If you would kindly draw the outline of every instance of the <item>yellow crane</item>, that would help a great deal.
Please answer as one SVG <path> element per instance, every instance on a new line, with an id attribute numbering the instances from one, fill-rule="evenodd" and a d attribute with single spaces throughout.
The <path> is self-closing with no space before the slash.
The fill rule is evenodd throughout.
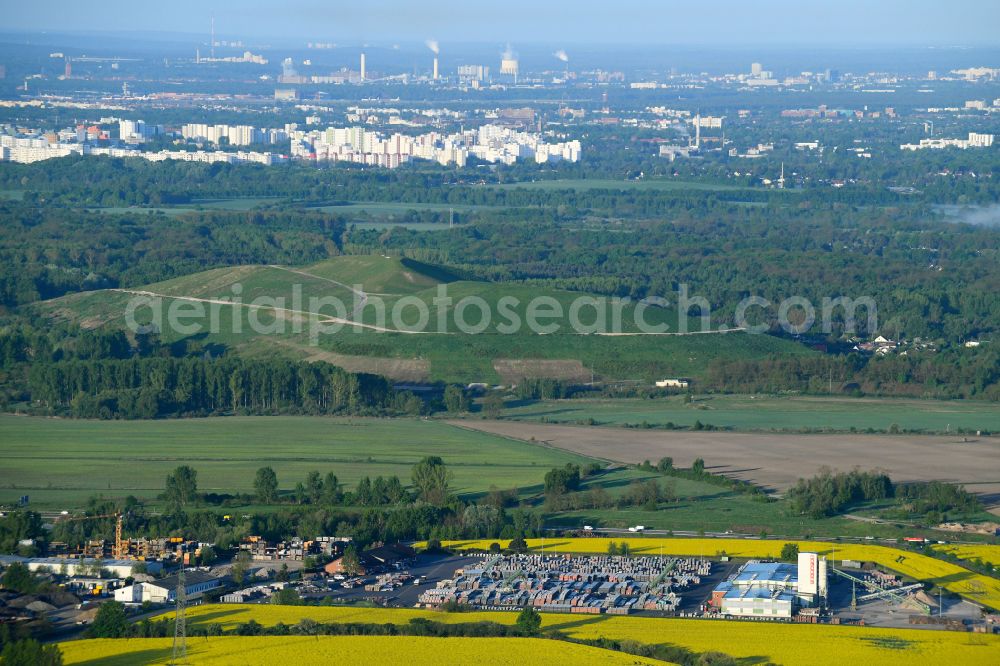
<path id="1" fill-rule="evenodd" d="M 109 518 L 115 518 L 115 538 L 112 550 L 112 555 L 113 559 L 128 559 L 128 554 L 127 549 L 122 537 L 123 533 L 123 524 L 124 514 L 120 510 L 112 513 L 66 518 L 61 522 L 71 522 Z"/>

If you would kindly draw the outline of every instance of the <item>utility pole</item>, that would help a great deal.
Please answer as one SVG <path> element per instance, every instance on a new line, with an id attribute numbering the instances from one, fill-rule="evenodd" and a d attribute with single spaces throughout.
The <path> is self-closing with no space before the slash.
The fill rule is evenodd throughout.
<path id="1" fill-rule="evenodd" d="M 186 588 L 184 572 L 183 555 L 181 565 L 178 574 L 178 579 L 175 597 L 176 604 L 175 621 L 175 630 L 173 644 L 172 658 L 170 663 L 175 666 L 186 663 Z"/>

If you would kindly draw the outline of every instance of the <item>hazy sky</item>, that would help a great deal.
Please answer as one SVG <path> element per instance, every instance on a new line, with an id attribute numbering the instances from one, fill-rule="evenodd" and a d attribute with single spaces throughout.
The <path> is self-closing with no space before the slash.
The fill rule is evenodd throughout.
<path id="1" fill-rule="evenodd" d="M 858 45 L 910 44 L 917 45 L 1000 45 L 1000 0 L 598 0 L 355 0 L 288 0 L 284 2 L 209 0 L 179 0 L 148 2 L 132 0 L 105 0 L 92 4 L 54 0 L 9 3 L 2 14 L 5 29 L 39 31 L 130 31 L 207 32 L 210 18 L 214 14 L 218 34 L 223 37 L 324 40 L 347 44 L 368 41 L 420 41 L 428 38 L 468 42 L 539 42 L 569 44 L 636 43 L 731 45 L 753 44 Z"/>

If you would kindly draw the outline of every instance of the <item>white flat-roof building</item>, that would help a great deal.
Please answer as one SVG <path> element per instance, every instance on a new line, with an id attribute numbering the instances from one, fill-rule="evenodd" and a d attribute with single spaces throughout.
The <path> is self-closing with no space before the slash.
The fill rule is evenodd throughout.
<path id="1" fill-rule="evenodd" d="M 176 574 L 156 581 L 137 583 L 115 591 L 115 600 L 124 603 L 141 603 L 147 601 L 154 603 L 166 603 L 173 602 L 176 598 L 178 578 Z M 185 572 L 185 599 L 195 599 L 201 597 L 204 592 L 218 588 L 222 586 L 222 579 L 197 571 Z"/>
<path id="2" fill-rule="evenodd" d="M 742 617 L 791 618 L 799 608 L 813 606 L 827 597 L 827 577 L 826 560 L 815 553 L 800 553 L 797 564 L 779 563 L 748 562 L 738 573 L 718 586 L 713 593 L 712 604 L 719 608 L 721 614 Z"/>
<path id="3" fill-rule="evenodd" d="M 21 562 L 31 571 L 51 571 L 52 573 L 69 576 L 87 575 L 101 571 L 105 571 L 117 578 L 126 578 L 133 575 L 135 565 L 144 565 L 147 572 L 154 574 L 162 571 L 163 566 L 160 562 L 127 560 L 84 558 L 60 558 L 56 557 L 42 558 L 26 558 L 14 556 L 1 556 L 0 563 L 7 567 L 14 562 Z"/>

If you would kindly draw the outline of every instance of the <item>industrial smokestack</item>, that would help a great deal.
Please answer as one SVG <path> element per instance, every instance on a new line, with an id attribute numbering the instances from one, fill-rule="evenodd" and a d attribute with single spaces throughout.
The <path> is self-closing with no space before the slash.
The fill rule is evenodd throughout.
<path id="1" fill-rule="evenodd" d="M 360 56 L 360 77 L 361 81 L 366 81 L 366 56 L 363 51 Z"/>
<path id="2" fill-rule="evenodd" d="M 501 74 L 512 76 L 516 85 L 518 76 L 519 66 L 516 54 L 512 50 L 509 43 L 502 55 L 501 64 Z"/>
<path id="3" fill-rule="evenodd" d="M 428 48 L 434 53 L 433 66 L 433 70 L 432 79 L 436 81 L 439 77 L 439 67 L 438 56 L 440 52 L 440 48 L 437 40 L 429 39 L 425 43 Z"/>

